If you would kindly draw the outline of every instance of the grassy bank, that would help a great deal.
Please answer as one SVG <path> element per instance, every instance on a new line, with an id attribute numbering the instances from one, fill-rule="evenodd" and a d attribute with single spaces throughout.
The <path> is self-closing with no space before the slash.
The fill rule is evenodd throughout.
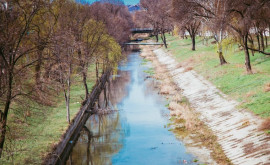
<path id="1" fill-rule="evenodd" d="M 270 117 L 270 93 L 267 89 L 270 82 L 270 57 L 256 52 L 254 56 L 251 55 L 251 63 L 253 70 L 254 74 L 250 75 L 247 75 L 245 69 L 244 52 L 240 50 L 236 47 L 231 50 L 225 51 L 225 58 L 229 64 L 221 66 L 219 64 L 219 59 L 216 52 L 217 52 L 216 45 L 210 42 L 214 40 L 209 40 L 207 45 L 203 44 L 203 41 L 199 38 L 196 39 L 196 51 L 191 51 L 191 39 L 181 39 L 176 36 L 167 35 L 168 42 L 169 46 L 168 49 L 171 53 L 180 63 L 184 67 L 189 69 L 193 69 L 211 82 L 221 90 L 221 91 L 230 96 L 230 98 L 234 99 L 240 102 L 240 108 L 250 109 L 254 113 L 263 117 Z M 270 46 L 268 46 L 267 51 L 270 52 Z"/>
<path id="2" fill-rule="evenodd" d="M 17 112 L 11 111 L 9 122 L 11 121 L 9 125 L 11 131 L 8 132 L 7 140 L 5 144 L 9 152 L 5 152 L 3 157 L 0 161 L 0 164 L 42 164 L 42 158 L 49 152 L 50 152 L 53 146 L 58 143 L 62 134 L 65 132 L 68 127 L 68 124 L 66 118 L 66 109 L 65 104 L 64 97 L 62 93 L 60 93 L 55 106 L 53 107 L 40 107 L 37 109 L 34 108 L 30 110 L 30 116 L 24 120 L 15 113 Z M 85 94 L 84 88 L 81 80 L 80 76 L 76 76 L 74 84 L 71 89 L 70 112 L 71 119 L 73 119 L 79 110 L 83 99 Z M 89 77 L 88 84 L 90 90 L 95 82 L 95 76 L 94 72 L 89 72 Z"/>

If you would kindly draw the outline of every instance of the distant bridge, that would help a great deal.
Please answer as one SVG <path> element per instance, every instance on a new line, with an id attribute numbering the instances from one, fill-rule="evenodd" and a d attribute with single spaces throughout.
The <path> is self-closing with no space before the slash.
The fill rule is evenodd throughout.
<path id="1" fill-rule="evenodd" d="M 124 43 L 124 45 L 163 45 L 163 43 L 142 43 L 138 42 L 140 43 L 136 43 L 130 42 L 132 43 Z"/>
<path id="2" fill-rule="evenodd" d="M 125 47 L 125 50 L 138 51 L 140 50 L 140 45 L 158 45 L 162 46 L 164 44 L 160 43 L 149 43 L 135 42 L 130 42 L 128 43 L 124 43 Z"/>
<path id="3" fill-rule="evenodd" d="M 133 34 L 140 33 L 152 33 L 153 32 L 153 28 L 133 28 L 135 29 L 131 29 L 131 31 Z"/>

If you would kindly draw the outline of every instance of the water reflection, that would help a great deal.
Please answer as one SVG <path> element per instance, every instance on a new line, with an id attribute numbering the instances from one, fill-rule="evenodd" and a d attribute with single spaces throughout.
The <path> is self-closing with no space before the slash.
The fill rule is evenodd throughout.
<path id="1" fill-rule="evenodd" d="M 168 122 L 167 115 L 168 111 L 164 106 L 166 102 L 153 87 L 153 81 L 150 79 L 145 80 L 145 75 L 143 71 L 146 67 L 141 65 L 142 60 L 138 53 L 131 53 L 128 57 L 127 61 L 124 61 L 120 66 L 117 78 L 111 80 L 107 89 L 102 95 L 100 99 L 100 108 L 104 107 L 104 102 L 105 98 L 109 98 L 109 104 L 120 111 L 107 115 L 94 115 L 90 117 L 81 133 L 81 135 L 72 152 L 67 164 L 92 164 L 96 165 L 119 164 L 167 164 L 193 164 L 194 157 L 186 152 L 184 145 L 174 137 L 173 133 L 170 132 L 166 126 Z"/>
<path id="2" fill-rule="evenodd" d="M 120 123 L 119 117 L 119 113 L 115 113 L 108 115 L 92 115 L 86 123 L 84 128 L 81 132 L 80 136 L 76 145 L 73 149 L 72 153 L 69 160 L 68 160 L 67 164 L 89 164 L 93 165 L 100 164 L 111 164 L 111 156 L 117 153 L 122 146 L 121 142 L 124 136 Z"/>

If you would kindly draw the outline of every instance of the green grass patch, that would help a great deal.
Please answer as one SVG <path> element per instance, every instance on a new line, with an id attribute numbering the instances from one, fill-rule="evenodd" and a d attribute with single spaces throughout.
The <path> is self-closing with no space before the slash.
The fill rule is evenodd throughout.
<path id="1" fill-rule="evenodd" d="M 143 71 L 146 73 L 150 75 L 151 76 L 152 76 L 156 73 L 155 72 L 153 68 L 149 68 L 149 69 Z"/>
<path id="2" fill-rule="evenodd" d="M 24 120 L 13 111 L 10 112 L 8 125 L 10 129 L 8 133 L 7 138 L 5 145 L 9 151 L 4 153 L 3 157 L 0 161 L 0 164 L 41 164 L 44 156 L 51 151 L 52 147 L 60 141 L 61 135 L 65 132 L 68 127 L 68 124 L 66 118 L 66 110 L 64 98 L 63 93 L 59 93 L 57 100 L 57 104 L 52 107 L 43 107 L 35 108 L 31 109 L 31 116 Z M 70 112 L 70 116 L 72 120 L 79 110 L 81 106 L 82 98 L 84 98 L 85 92 L 80 76 L 78 76 L 74 79 L 76 79 L 71 89 Z M 95 76 L 94 72 L 89 72 L 89 76 L 88 84 L 90 90 L 95 83 Z M 38 105 L 33 105 L 33 107 L 38 107 Z M 93 68 L 89 69 L 94 71 Z"/>
<path id="3" fill-rule="evenodd" d="M 145 59 L 143 59 L 141 63 L 141 65 L 147 65 L 149 62 L 149 60 Z"/>
<path id="4" fill-rule="evenodd" d="M 204 43 L 202 39 L 198 37 L 196 39 L 196 51 L 191 50 L 192 45 L 191 39 L 181 39 L 177 36 L 167 35 L 168 43 L 169 45 L 168 50 L 170 50 L 177 60 L 179 62 L 187 66 L 191 66 L 195 71 L 203 76 L 210 81 L 216 86 L 223 92 L 241 103 L 240 108 L 246 108 L 263 117 L 270 117 L 270 92 L 266 92 L 264 89 L 265 85 L 270 82 L 270 57 L 256 52 L 254 56 L 250 55 L 251 63 L 254 74 L 250 75 L 246 75 L 245 64 L 244 66 L 245 61 L 244 52 L 235 45 L 231 50 L 225 50 L 224 55 L 226 60 L 229 64 L 221 66 L 219 64 L 219 59 L 217 53 L 216 45 L 211 43 L 214 39 L 209 39 L 208 44 Z M 270 53 L 270 46 L 265 50 Z"/>

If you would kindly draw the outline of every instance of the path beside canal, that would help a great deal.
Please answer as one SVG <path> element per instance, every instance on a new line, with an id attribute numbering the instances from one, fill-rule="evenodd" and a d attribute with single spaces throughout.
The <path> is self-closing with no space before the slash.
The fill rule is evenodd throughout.
<path id="1" fill-rule="evenodd" d="M 192 70 L 188 70 L 183 67 L 178 67 L 180 66 L 176 60 L 168 53 L 161 48 L 154 50 L 154 52 L 160 63 L 165 65 L 169 71 L 175 83 L 183 90 L 182 93 L 187 98 L 194 109 L 201 114 L 200 119 L 211 128 L 218 138 L 218 141 L 222 147 L 226 155 L 231 161 L 234 164 L 246 164 L 250 165 L 263 164 L 269 164 L 270 160 L 270 136 L 267 136 L 263 131 L 259 131 L 259 127 L 263 121 L 258 117 L 244 109 L 238 109 L 237 107 L 239 103 L 231 99 L 220 91 L 212 84 Z"/>

